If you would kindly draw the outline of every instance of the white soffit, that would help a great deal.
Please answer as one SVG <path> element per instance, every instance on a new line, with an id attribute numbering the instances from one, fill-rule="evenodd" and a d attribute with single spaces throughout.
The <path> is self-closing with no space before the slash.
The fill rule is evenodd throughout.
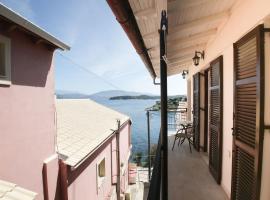
<path id="1" fill-rule="evenodd" d="M 151 60 L 157 57 L 159 58 L 159 33 L 161 13 L 162 10 L 167 10 L 167 0 L 129 0 L 130 5 L 133 11 L 135 17 L 142 36 L 146 47 L 148 49 L 148 53 Z M 159 63 L 153 62 L 152 62 L 155 72 L 158 72 L 159 67 Z M 159 73 L 156 74 L 159 76 Z"/>
<path id="2" fill-rule="evenodd" d="M 187 69 L 191 66 L 193 66 L 192 59 L 196 51 L 203 51 L 209 43 L 214 40 L 217 34 L 227 21 L 231 13 L 231 10 L 238 0 L 167 0 L 166 5 L 168 16 L 168 29 L 169 31 L 167 39 L 167 45 L 168 75 L 172 75 L 181 73 L 183 69 Z M 155 0 L 151 0 L 147 1 L 143 0 L 129 0 L 147 49 L 155 71 L 159 77 L 159 36 L 158 31 L 160 24 L 160 14 L 162 9 L 158 9 L 161 1 Z"/>

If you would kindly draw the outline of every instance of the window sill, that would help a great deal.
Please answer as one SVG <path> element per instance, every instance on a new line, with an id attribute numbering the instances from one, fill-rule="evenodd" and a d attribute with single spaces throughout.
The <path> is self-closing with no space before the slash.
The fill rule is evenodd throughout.
<path id="1" fill-rule="evenodd" d="M 0 80 L 0 87 L 3 86 L 10 86 L 11 85 L 11 81 L 7 80 Z"/>

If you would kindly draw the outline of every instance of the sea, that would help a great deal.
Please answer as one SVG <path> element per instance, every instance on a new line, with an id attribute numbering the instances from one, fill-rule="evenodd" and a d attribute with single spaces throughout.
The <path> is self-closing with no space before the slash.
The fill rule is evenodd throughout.
<path id="1" fill-rule="evenodd" d="M 146 108 L 153 106 L 157 100 L 120 100 L 98 99 L 94 99 L 99 103 L 118 111 L 127 115 L 131 118 L 132 122 L 131 131 L 132 155 L 133 154 L 140 152 L 145 155 L 147 154 L 148 146 L 147 122 Z M 157 144 L 159 135 L 160 127 L 160 112 L 151 112 L 150 117 L 150 141 L 151 145 Z"/>

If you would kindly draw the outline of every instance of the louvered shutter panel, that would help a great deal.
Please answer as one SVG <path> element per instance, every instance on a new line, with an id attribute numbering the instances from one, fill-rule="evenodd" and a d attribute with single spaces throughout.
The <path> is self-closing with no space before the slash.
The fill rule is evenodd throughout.
<path id="1" fill-rule="evenodd" d="M 210 171 L 219 185 L 221 181 L 222 149 L 222 128 L 223 118 L 222 120 L 223 114 L 223 57 L 221 56 L 211 62 L 210 67 L 210 86 L 209 90 L 210 96 L 210 107 L 209 136 L 209 167 Z"/>
<path id="2" fill-rule="evenodd" d="M 233 154 L 232 179 L 232 183 L 231 200 L 259 200 L 260 192 L 261 168 L 262 151 L 263 141 L 263 121 L 264 99 L 264 85 L 262 76 L 264 73 L 264 38 L 263 25 L 260 25 L 248 34 L 234 44 L 234 109 Z"/>
<path id="3" fill-rule="evenodd" d="M 193 123 L 195 127 L 194 130 L 194 147 L 198 152 L 200 149 L 200 75 L 201 74 L 197 73 L 193 76 L 193 112 Z"/>

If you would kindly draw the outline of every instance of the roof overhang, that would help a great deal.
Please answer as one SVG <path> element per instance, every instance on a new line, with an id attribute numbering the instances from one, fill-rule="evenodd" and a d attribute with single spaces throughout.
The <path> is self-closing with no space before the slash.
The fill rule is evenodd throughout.
<path id="1" fill-rule="evenodd" d="M 29 33 L 44 40 L 55 47 L 56 48 L 58 48 L 62 50 L 70 50 L 70 47 L 66 44 L 62 42 L 58 39 L 50 34 L 44 30 L 26 19 L 17 13 L 8 8 L 1 3 L 0 4 L 0 16 L 5 19 L 22 28 Z"/>
<path id="2" fill-rule="evenodd" d="M 217 1 L 209 0 L 164 0 L 165 2 L 161 1 L 151 0 L 145 1 L 145 3 L 141 3 L 141 1 L 135 0 L 128 0 L 141 35 L 143 39 L 145 46 L 148 50 L 147 52 L 153 67 L 155 74 L 159 76 L 160 63 L 159 46 L 159 38 L 160 14 L 162 9 L 167 10 L 168 20 L 167 53 L 167 57 L 168 75 L 172 75 L 180 73 L 184 70 L 186 70 L 193 66 L 192 58 L 196 51 L 204 51 L 211 42 L 215 39 L 222 28 L 231 15 L 231 11 L 238 0 L 215 0 Z"/>
<path id="3" fill-rule="evenodd" d="M 129 3 L 127 0 L 107 0 L 107 1 L 117 20 L 120 24 L 126 33 L 134 47 L 144 63 L 152 77 L 155 78 L 156 74 L 154 69 L 148 52 L 150 50 L 146 46 L 134 15 Z"/>

